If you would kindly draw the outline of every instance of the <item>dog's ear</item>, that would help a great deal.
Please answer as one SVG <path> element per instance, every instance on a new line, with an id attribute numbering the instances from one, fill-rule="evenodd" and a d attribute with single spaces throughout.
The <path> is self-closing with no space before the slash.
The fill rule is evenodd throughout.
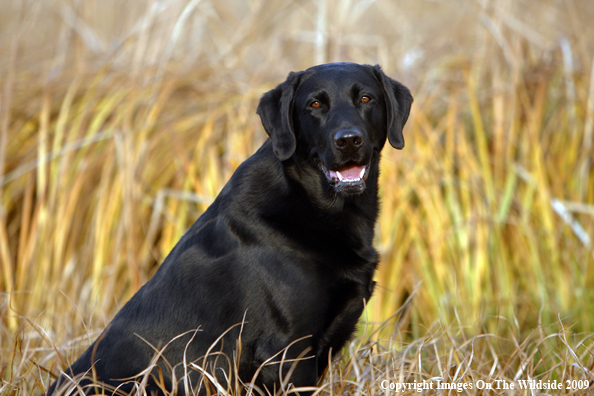
<path id="1" fill-rule="evenodd" d="M 296 149 L 296 140 L 292 121 L 294 94 L 302 73 L 297 73 L 291 72 L 285 81 L 272 90 L 264 94 L 260 101 L 256 112 L 260 117 L 265 130 L 270 137 L 272 141 L 274 153 L 276 157 L 283 161 L 291 157 Z"/>
<path id="2" fill-rule="evenodd" d="M 405 144 L 402 130 L 409 116 L 411 106 L 413 102 L 413 98 L 409 90 L 405 86 L 385 75 L 378 64 L 374 68 L 375 75 L 382 87 L 387 109 L 387 129 L 388 139 L 392 147 L 398 149 L 402 149 Z"/>

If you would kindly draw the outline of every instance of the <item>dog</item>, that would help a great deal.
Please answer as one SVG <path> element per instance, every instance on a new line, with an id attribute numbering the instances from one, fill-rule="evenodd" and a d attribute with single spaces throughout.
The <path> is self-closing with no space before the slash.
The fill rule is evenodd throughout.
<path id="1" fill-rule="evenodd" d="M 133 389 L 132 378 L 144 378 L 147 392 L 185 394 L 213 390 L 216 382 L 225 387 L 237 382 L 269 392 L 315 386 L 331 360 L 351 338 L 366 303 L 372 295 L 375 283 L 372 279 L 380 258 L 372 243 L 379 210 L 378 185 L 380 153 L 387 140 L 396 150 L 404 147 L 403 128 L 408 118 L 413 98 L 406 87 L 384 74 L 380 67 L 350 63 L 332 63 L 312 67 L 304 71 L 290 73 L 285 81 L 263 95 L 256 110 L 269 139 L 238 168 L 212 204 L 178 242 L 153 277 L 127 302 L 100 336 L 50 388 L 47 395 L 75 393 L 72 377 L 84 375 L 127 392 Z M 78 378 L 80 387 L 91 386 L 91 380 Z"/>

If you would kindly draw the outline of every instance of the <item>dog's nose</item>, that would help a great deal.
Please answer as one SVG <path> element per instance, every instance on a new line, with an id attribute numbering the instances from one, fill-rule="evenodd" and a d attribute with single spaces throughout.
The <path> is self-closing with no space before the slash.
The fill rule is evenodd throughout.
<path id="1" fill-rule="evenodd" d="M 334 137 L 334 143 L 336 147 L 341 150 L 356 150 L 362 147 L 364 143 L 362 134 L 359 130 L 355 129 L 342 129 L 337 132 Z"/>

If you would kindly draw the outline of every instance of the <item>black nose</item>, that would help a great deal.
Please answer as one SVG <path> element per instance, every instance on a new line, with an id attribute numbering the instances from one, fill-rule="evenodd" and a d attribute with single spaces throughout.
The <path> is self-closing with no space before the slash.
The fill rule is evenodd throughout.
<path id="1" fill-rule="evenodd" d="M 362 147 L 364 143 L 362 134 L 359 130 L 355 129 L 342 129 L 337 132 L 334 137 L 334 143 L 336 147 L 341 150 L 356 150 Z"/>

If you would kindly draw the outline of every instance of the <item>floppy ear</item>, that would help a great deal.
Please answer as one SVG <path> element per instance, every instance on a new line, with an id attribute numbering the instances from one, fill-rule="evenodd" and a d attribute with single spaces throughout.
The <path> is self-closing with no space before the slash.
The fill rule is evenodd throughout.
<path id="1" fill-rule="evenodd" d="M 297 73 L 291 72 L 285 81 L 272 90 L 264 94 L 260 101 L 256 112 L 260 117 L 265 130 L 270 137 L 272 141 L 274 153 L 276 157 L 283 161 L 291 157 L 295 151 L 296 147 L 296 140 L 294 132 L 292 119 L 293 111 L 293 103 L 295 90 L 300 78 L 301 73 Z"/>
<path id="2" fill-rule="evenodd" d="M 378 64 L 374 68 L 375 75 L 382 87 L 386 104 L 387 112 L 387 123 L 388 139 L 391 145 L 397 149 L 401 149 L 405 146 L 402 130 L 409 116 L 411 106 L 413 102 L 413 98 L 409 90 L 405 86 L 385 75 Z"/>

